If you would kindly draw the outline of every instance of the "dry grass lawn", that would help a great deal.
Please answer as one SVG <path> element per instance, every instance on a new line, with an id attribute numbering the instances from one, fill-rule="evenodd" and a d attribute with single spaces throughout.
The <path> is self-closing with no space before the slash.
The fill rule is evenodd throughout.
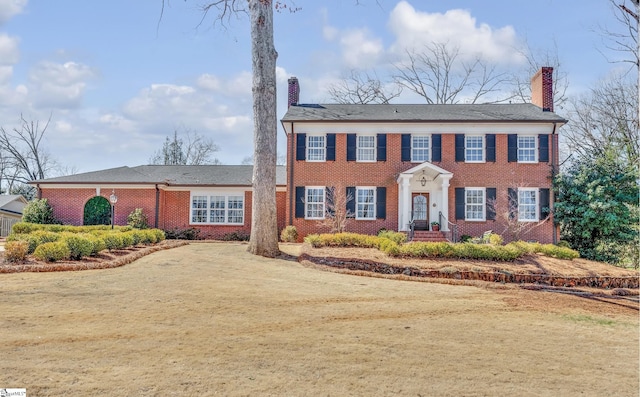
<path id="1" fill-rule="evenodd" d="M 102 396 L 106 395 L 157 396 L 434 396 L 639 396 L 639 333 L 637 308 L 562 294 L 521 290 L 514 286 L 461 286 L 357 276 L 326 271 L 285 259 L 266 259 L 249 255 L 242 243 L 198 243 L 153 253 L 125 266 L 110 269 L 69 272 L 0 274 L 0 358 L 0 387 L 26 388 L 29 396 Z"/>

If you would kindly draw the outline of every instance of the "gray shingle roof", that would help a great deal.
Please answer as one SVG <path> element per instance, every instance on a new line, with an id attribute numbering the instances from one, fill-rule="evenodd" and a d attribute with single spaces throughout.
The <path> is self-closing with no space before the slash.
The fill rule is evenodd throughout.
<path id="1" fill-rule="evenodd" d="M 550 122 L 566 123 L 565 119 L 552 112 L 545 112 L 539 107 L 532 104 L 403 104 L 396 105 L 388 104 L 369 104 L 365 105 L 347 104 L 301 104 L 290 106 L 281 122 L 320 121 L 336 121 L 409 122 Z"/>
<path id="2" fill-rule="evenodd" d="M 160 184 L 178 186 L 182 185 L 189 186 L 251 186 L 253 170 L 253 165 L 144 165 L 133 167 L 124 166 L 116 168 L 40 180 L 29 182 L 33 184 L 85 184 L 108 183 L 141 184 Z M 276 168 L 276 185 L 286 185 L 286 169 L 283 165 Z"/>

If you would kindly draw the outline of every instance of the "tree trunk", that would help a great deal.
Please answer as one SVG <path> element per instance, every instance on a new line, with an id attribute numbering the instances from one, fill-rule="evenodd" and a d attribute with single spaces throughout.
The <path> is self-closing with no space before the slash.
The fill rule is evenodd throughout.
<path id="1" fill-rule="evenodd" d="M 252 254 L 268 257 L 274 257 L 279 254 L 276 204 L 277 116 L 276 93 L 276 62 L 277 54 L 274 47 L 273 30 L 273 8 L 271 0 L 248 0 L 251 26 L 253 83 L 254 155 L 251 234 L 248 249 Z"/>

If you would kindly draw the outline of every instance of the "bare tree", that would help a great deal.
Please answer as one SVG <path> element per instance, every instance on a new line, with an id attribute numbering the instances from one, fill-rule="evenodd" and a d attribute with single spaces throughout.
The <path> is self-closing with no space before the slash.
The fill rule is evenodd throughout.
<path id="1" fill-rule="evenodd" d="M 387 104 L 392 100 L 400 95 L 402 91 L 402 86 L 393 82 L 386 86 L 378 77 L 374 72 L 372 75 L 367 72 L 363 72 L 352 70 L 349 75 L 345 77 L 338 83 L 332 84 L 328 87 L 328 91 L 333 101 L 342 104 Z"/>
<path id="2" fill-rule="evenodd" d="M 451 46 L 447 43 L 434 43 L 424 46 L 423 51 L 407 50 L 408 61 L 395 65 L 397 73 L 394 77 L 397 83 L 424 98 L 428 104 L 456 104 L 464 95 L 466 103 L 478 103 L 482 101 L 497 103 L 511 99 L 511 96 L 497 99 L 491 98 L 491 94 L 499 93 L 510 79 L 506 73 L 499 72 L 495 66 L 491 66 L 478 57 L 469 62 L 463 60 L 458 47 Z"/>
<path id="3" fill-rule="evenodd" d="M 0 151 L 2 154 L 2 167 L 3 177 L 7 182 L 8 186 L 7 191 L 13 191 L 18 188 L 20 184 L 25 184 L 30 181 L 42 179 L 46 178 L 49 172 L 56 167 L 56 163 L 49 155 L 43 146 L 43 139 L 51 120 L 51 115 L 42 127 L 39 121 L 28 121 L 21 115 L 21 124 L 19 128 L 14 128 L 9 131 L 0 126 Z"/>
<path id="4" fill-rule="evenodd" d="M 566 145 L 579 156 L 598 156 L 610 150 L 614 150 L 618 155 L 619 159 L 630 164 L 637 164 L 640 160 L 640 132 L 638 114 L 638 99 L 636 81 L 630 77 L 619 74 L 613 74 L 584 95 L 575 99 L 570 102 L 569 118 L 571 122 L 565 127 L 564 136 Z"/>
<path id="5" fill-rule="evenodd" d="M 507 205 L 504 207 L 498 206 L 498 199 L 491 199 L 487 200 L 487 211 L 495 213 L 496 225 L 502 229 L 495 231 L 507 241 L 519 241 L 530 232 L 534 229 L 550 221 L 550 216 L 546 216 L 544 219 L 534 222 L 523 222 L 519 220 L 518 200 L 517 197 L 508 196 L 507 201 Z"/>
<path id="6" fill-rule="evenodd" d="M 325 218 L 319 221 L 320 225 L 329 228 L 331 233 L 340 233 L 345 231 L 349 221 L 351 218 L 355 217 L 355 213 L 347 209 L 347 204 L 355 199 L 353 195 L 347 193 L 346 185 L 341 184 L 336 185 L 338 186 L 328 187 L 327 190 L 325 209 Z"/>
<path id="7" fill-rule="evenodd" d="M 218 146 L 209 138 L 204 138 L 196 132 L 186 129 L 184 134 L 186 141 L 178 137 L 178 131 L 174 129 L 174 134 L 173 139 L 166 137 L 163 147 L 154 154 L 149 160 L 151 164 L 174 165 L 191 165 L 220 164 L 218 159 L 212 158 L 213 154 L 219 150 Z"/>

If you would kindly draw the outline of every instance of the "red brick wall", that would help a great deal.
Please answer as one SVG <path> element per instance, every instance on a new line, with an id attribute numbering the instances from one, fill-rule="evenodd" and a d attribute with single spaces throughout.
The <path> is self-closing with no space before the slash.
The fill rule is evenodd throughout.
<path id="1" fill-rule="evenodd" d="M 318 228 L 319 222 L 294 217 L 295 205 L 291 199 L 295 194 L 295 186 L 334 186 L 340 181 L 346 186 L 375 186 L 387 188 L 386 209 L 386 219 L 371 221 L 351 220 L 346 230 L 360 233 L 375 234 L 381 228 L 397 230 L 398 224 L 398 185 L 396 181 L 399 173 L 415 167 L 417 163 L 401 162 L 401 134 L 387 134 L 387 161 L 372 163 L 346 162 L 346 134 L 336 134 L 336 161 L 318 162 L 292 161 L 288 157 L 287 172 L 289 182 L 293 169 L 293 183 L 289 188 L 286 206 L 286 222 L 296 227 L 301 238 L 307 234 L 327 231 Z M 458 224 L 459 234 L 480 235 L 486 230 L 503 231 L 505 226 L 502 221 L 470 222 L 455 219 L 455 187 L 492 187 L 497 189 L 497 201 L 498 213 L 507 208 L 507 189 L 520 187 L 551 188 L 551 172 L 550 163 L 537 163 L 533 164 L 511 163 L 507 162 L 507 135 L 502 134 L 496 135 L 496 162 L 478 163 L 455 162 L 455 135 L 442 133 L 442 161 L 433 164 L 453 173 L 449 189 L 449 207 L 447 215 L 450 221 Z M 551 242 L 553 238 L 553 225 L 548 222 L 529 232 L 523 239 Z M 287 142 L 289 153 L 295 152 L 295 143 L 289 134 Z M 557 140 L 553 139 L 549 142 L 554 144 Z"/>

